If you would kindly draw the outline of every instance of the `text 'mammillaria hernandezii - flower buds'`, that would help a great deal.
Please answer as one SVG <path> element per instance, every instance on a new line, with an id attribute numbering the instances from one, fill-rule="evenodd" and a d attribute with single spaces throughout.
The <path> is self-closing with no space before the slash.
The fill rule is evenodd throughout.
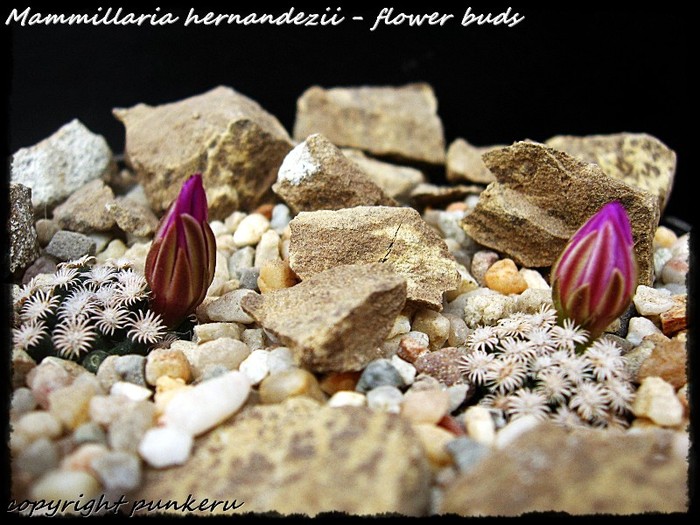
<path id="1" fill-rule="evenodd" d="M 616 201 L 605 205 L 574 234 L 557 261 L 552 267 L 551 278 L 553 302 L 561 318 L 569 318 L 589 332 L 591 341 L 603 333 L 607 326 L 624 312 L 630 303 L 637 285 L 637 266 L 630 222 L 624 207 Z"/>
<path id="2" fill-rule="evenodd" d="M 202 175 L 198 173 L 190 177 L 184 184 L 178 196 L 162 219 L 147 257 L 145 267 L 145 275 L 152 292 L 151 308 L 160 315 L 167 326 L 174 328 L 202 302 L 213 279 L 216 259 L 216 240 L 207 221 L 208 213 L 207 201 L 202 182 Z"/>

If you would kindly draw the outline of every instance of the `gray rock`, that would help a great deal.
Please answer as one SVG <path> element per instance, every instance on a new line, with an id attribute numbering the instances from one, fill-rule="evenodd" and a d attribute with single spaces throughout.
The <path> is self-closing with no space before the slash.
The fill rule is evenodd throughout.
<path id="1" fill-rule="evenodd" d="M 141 480 L 141 463 L 139 458 L 134 454 L 122 451 L 112 451 L 94 458 L 90 465 L 92 469 L 97 475 L 105 489 L 109 491 L 128 492 L 138 487 Z"/>
<path id="2" fill-rule="evenodd" d="M 229 257 L 228 266 L 230 275 L 240 278 L 241 271 L 246 268 L 252 268 L 254 263 L 255 249 L 250 246 L 246 246 L 237 250 Z"/>
<path id="3" fill-rule="evenodd" d="M 148 401 L 130 402 L 124 411 L 118 414 L 114 420 L 109 424 L 108 433 L 108 443 L 111 449 L 124 451 L 132 453 L 136 453 L 141 439 L 147 430 L 154 425 L 155 417 L 155 408 L 154 404 Z"/>
<path id="4" fill-rule="evenodd" d="M 32 205 L 32 190 L 25 185 L 10 183 L 9 198 L 10 208 L 8 226 L 10 237 L 9 269 L 11 273 L 25 269 L 36 259 L 39 254 L 38 249 L 37 234 L 34 224 L 34 211 Z"/>
<path id="5" fill-rule="evenodd" d="M 58 226 L 53 220 L 49 219 L 41 218 L 36 221 L 35 226 L 37 234 L 37 239 L 41 247 L 47 246 L 55 233 L 61 229 Z"/>
<path id="6" fill-rule="evenodd" d="M 60 459 L 58 445 L 46 437 L 41 437 L 30 444 L 15 458 L 15 466 L 19 471 L 38 477 L 58 466 Z"/>
<path id="7" fill-rule="evenodd" d="M 270 223 L 270 228 L 274 230 L 279 234 L 283 234 L 282 233 L 291 219 L 290 210 L 285 204 L 279 203 L 274 206 L 272 211 Z"/>
<path id="8" fill-rule="evenodd" d="M 114 194 L 111 188 L 98 179 L 90 182 L 73 192 L 67 200 L 55 208 L 53 215 L 54 219 L 61 228 L 76 232 L 87 233 L 97 231 L 109 231 L 114 225 L 114 220 L 106 206 L 114 201 Z"/>
<path id="9" fill-rule="evenodd" d="M 259 292 L 258 283 L 258 279 L 260 275 L 260 268 L 244 268 L 239 271 L 239 284 L 240 288 L 251 290 Z"/>
<path id="10" fill-rule="evenodd" d="M 96 250 L 96 244 L 94 240 L 83 234 L 62 230 L 54 235 L 46 249 L 46 253 L 62 261 L 67 261 L 77 259 L 85 255 L 94 255 Z"/>
<path id="11" fill-rule="evenodd" d="M 356 392 L 366 393 L 371 390 L 380 386 L 391 386 L 399 388 L 406 386 L 404 381 L 400 373 L 391 363 L 388 359 L 381 358 L 373 361 L 369 363 L 362 373 L 356 385 Z"/>
<path id="12" fill-rule="evenodd" d="M 121 380 L 138 385 L 146 387 L 147 385 L 145 375 L 146 356 L 131 354 L 129 355 L 119 356 L 115 361 L 114 368 L 116 372 L 121 378 Z"/>
<path id="13" fill-rule="evenodd" d="M 487 446 L 471 438 L 465 436 L 461 436 L 449 442 L 446 446 L 448 453 L 452 456 L 454 463 L 457 467 L 460 473 L 466 473 L 473 469 L 480 461 L 487 457 L 491 449 Z"/>
<path id="14" fill-rule="evenodd" d="M 13 416 L 20 415 L 35 409 L 37 405 L 37 402 L 31 390 L 25 387 L 17 388 L 12 394 L 11 405 L 11 411 Z"/>
<path id="15" fill-rule="evenodd" d="M 32 188 L 32 201 L 35 212 L 43 214 L 83 185 L 108 174 L 116 168 L 112 160 L 112 152 L 103 137 L 92 133 L 80 122 L 76 119 L 63 126 L 51 136 L 31 147 L 19 149 L 12 157 L 11 181 Z"/>
<path id="16" fill-rule="evenodd" d="M 109 214 L 120 229 L 138 237 L 147 237 L 153 235 L 157 229 L 159 221 L 150 208 L 129 198 L 122 198 L 120 197 L 107 204 L 106 209 Z"/>
<path id="17" fill-rule="evenodd" d="M 22 280 L 22 284 L 26 284 L 34 277 L 40 274 L 52 274 L 56 272 L 57 268 L 57 259 L 48 255 L 42 255 L 35 260 L 24 272 Z"/>

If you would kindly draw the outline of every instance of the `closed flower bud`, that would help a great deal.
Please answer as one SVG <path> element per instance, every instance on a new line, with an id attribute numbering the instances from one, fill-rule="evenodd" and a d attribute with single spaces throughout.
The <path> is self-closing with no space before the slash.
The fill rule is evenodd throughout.
<path id="1" fill-rule="evenodd" d="M 185 182 L 177 198 L 172 204 L 161 221 L 146 260 L 145 275 L 152 292 L 151 309 L 160 314 L 166 326 L 174 328 L 202 302 L 213 279 L 216 259 L 216 240 L 207 221 L 208 211 L 206 196 L 203 187 L 201 174 L 195 174 Z"/>
<path id="2" fill-rule="evenodd" d="M 634 245 L 630 223 L 625 210 L 619 202 L 612 202 L 605 205 L 574 234 L 552 269 L 551 276 L 553 302 L 561 318 L 568 318 L 589 332 L 591 341 L 598 337 L 610 323 L 619 317 L 629 307 L 637 282 L 637 266 L 634 253 Z"/>

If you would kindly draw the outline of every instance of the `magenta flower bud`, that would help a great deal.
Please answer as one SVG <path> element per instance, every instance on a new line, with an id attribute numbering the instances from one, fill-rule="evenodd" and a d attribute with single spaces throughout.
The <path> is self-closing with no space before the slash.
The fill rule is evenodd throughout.
<path id="1" fill-rule="evenodd" d="M 553 302 L 561 318 L 567 318 L 589 331 L 591 341 L 603 333 L 607 326 L 622 314 L 630 304 L 637 284 L 637 268 L 630 222 L 623 206 L 618 202 L 612 202 L 605 205 L 574 234 L 552 269 L 551 278 Z"/>
<path id="2" fill-rule="evenodd" d="M 152 292 L 151 309 L 160 314 L 165 324 L 169 327 L 174 328 L 202 302 L 213 279 L 216 259 L 216 240 L 207 221 L 208 211 L 206 195 L 203 188 L 201 174 L 197 173 L 190 177 L 184 184 L 178 196 L 161 220 L 146 260 L 145 269 L 145 276 Z"/>

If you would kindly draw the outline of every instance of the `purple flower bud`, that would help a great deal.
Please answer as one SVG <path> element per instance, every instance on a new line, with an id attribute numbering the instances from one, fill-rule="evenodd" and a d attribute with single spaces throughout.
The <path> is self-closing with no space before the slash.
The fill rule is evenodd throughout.
<path id="1" fill-rule="evenodd" d="M 560 316 L 572 320 L 590 333 L 590 340 L 597 338 L 609 324 L 621 315 L 630 304 L 637 282 L 637 267 L 630 223 L 624 207 L 618 202 L 612 202 L 605 205 L 574 234 L 552 269 L 551 276 L 553 302 Z"/>
<path id="2" fill-rule="evenodd" d="M 177 198 L 162 218 L 146 260 L 145 275 L 152 292 L 151 309 L 160 314 L 167 327 L 175 327 L 202 302 L 213 279 L 216 259 L 216 244 L 214 235 L 207 221 L 208 212 L 206 195 L 203 188 L 201 174 L 197 173 L 190 177 L 184 184 Z"/>

